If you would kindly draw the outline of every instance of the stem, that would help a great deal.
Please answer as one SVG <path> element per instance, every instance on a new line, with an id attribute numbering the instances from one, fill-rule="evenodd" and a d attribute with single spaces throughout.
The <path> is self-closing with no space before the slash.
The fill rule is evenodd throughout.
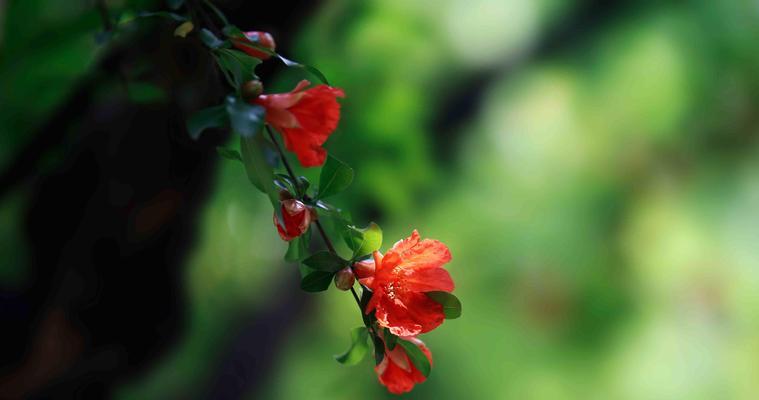
<path id="1" fill-rule="evenodd" d="M 296 191 L 300 192 L 300 185 L 280 145 L 268 124 L 265 127 L 270 139 L 274 144 L 283 163 L 291 179 L 296 187 Z M 338 255 L 330 239 L 326 233 L 320 221 L 318 219 L 314 222 L 318 231 L 329 251 L 333 254 Z M 364 318 L 364 311 L 360 300 L 353 286 L 350 290 L 358 306 L 362 316 L 362 319 L 366 322 Z M 358 279 L 352 267 L 350 268 L 355 278 Z M 373 329 L 370 324 L 366 324 L 369 329 L 373 331 Z"/>
<path id="2" fill-rule="evenodd" d="M 269 136 L 271 140 L 274 144 L 285 167 L 297 190 L 300 191 L 299 183 L 281 147 L 275 137 L 269 125 L 266 123 L 265 127 Z"/>
<path id="3" fill-rule="evenodd" d="M 219 19 L 224 25 L 228 27 L 229 23 L 225 15 L 209 0 L 204 0 L 204 4 L 212 10 Z"/>

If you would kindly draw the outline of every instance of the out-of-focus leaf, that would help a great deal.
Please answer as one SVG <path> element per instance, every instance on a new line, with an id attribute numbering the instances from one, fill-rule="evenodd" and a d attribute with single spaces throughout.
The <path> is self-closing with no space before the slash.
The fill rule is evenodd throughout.
<path id="1" fill-rule="evenodd" d="M 237 89 L 245 82 L 257 78 L 254 71 L 256 66 L 262 62 L 258 59 L 239 51 L 228 49 L 220 49 L 215 52 L 217 62 L 222 69 L 233 79 L 234 84 L 230 84 Z"/>
<path id="2" fill-rule="evenodd" d="M 327 251 L 321 251 L 312 255 L 304 260 L 302 263 L 315 270 L 334 273 L 348 266 L 348 262 L 347 261 L 332 253 Z"/>
<path id="3" fill-rule="evenodd" d="M 217 49 L 223 47 L 226 43 L 220 39 L 210 31 L 204 28 L 200 30 L 199 35 L 201 40 L 205 45 L 211 49 Z"/>
<path id="4" fill-rule="evenodd" d="M 435 291 L 431 292 L 427 292 L 426 295 L 436 302 L 442 305 L 446 320 L 447 319 L 455 319 L 460 317 L 462 312 L 462 307 L 461 303 L 458 298 L 454 295 L 450 293 L 441 291 Z"/>
<path id="5" fill-rule="evenodd" d="M 227 159 L 232 160 L 236 160 L 242 162 L 242 158 L 240 154 L 237 150 L 220 147 L 217 147 L 217 153 L 221 156 Z"/>
<path id="6" fill-rule="evenodd" d="M 185 17 L 175 13 L 163 11 L 158 11 L 156 12 L 141 12 L 137 13 L 137 17 L 143 18 L 152 17 L 157 17 L 171 19 L 175 21 L 182 22 L 189 20 Z"/>
<path id="7" fill-rule="evenodd" d="M 226 109 L 233 132 L 247 138 L 260 135 L 256 135 L 262 130 L 264 122 L 265 109 L 258 105 L 249 104 L 234 96 L 228 96 L 226 100 Z"/>
<path id="8" fill-rule="evenodd" d="M 285 254 L 284 259 L 290 262 L 299 261 L 300 257 L 300 245 L 301 237 L 297 237 L 288 243 L 288 248 Z"/>
<path id="9" fill-rule="evenodd" d="M 409 341 L 399 339 L 397 342 L 404 350 L 415 367 L 426 377 L 428 377 L 431 371 L 431 365 L 425 354 L 422 351 L 417 345 Z"/>
<path id="10" fill-rule="evenodd" d="M 362 361 L 369 351 L 368 335 L 369 335 L 367 328 L 362 326 L 363 327 L 358 327 L 351 330 L 351 347 L 343 354 L 334 356 L 338 362 L 344 365 L 355 365 Z"/>
<path id="11" fill-rule="evenodd" d="M 226 25 L 222 30 L 222 31 L 227 37 L 234 38 L 244 38 L 245 36 L 244 32 L 237 27 L 233 25 Z"/>
<path id="12" fill-rule="evenodd" d="M 185 0 L 166 0 L 167 4 L 171 9 L 176 10 L 178 9 L 184 4 Z"/>
<path id="13" fill-rule="evenodd" d="M 190 21 L 186 21 L 178 26 L 175 30 L 174 32 L 174 36 L 185 38 L 194 28 L 194 24 Z"/>
<path id="14" fill-rule="evenodd" d="M 268 196 L 272 205 L 277 212 L 280 212 L 278 191 L 273 183 L 273 172 L 271 167 L 265 160 L 263 152 L 263 148 L 266 142 L 262 135 L 256 135 L 252 137 L 247 137 L 241 136 L 240 148 L 242 158 L 248 178 L 253 185 Z"/>
<path id="15" fill-rule="evenodd" d="M 140 104 L 159 103 L 165 101 L 167 97 L 165 91 L 160 87 L 154 84 L 146 82 L 130 82 L 128 85 L 128 92 L 129 98 L 132 102 Z"/>
<path id="16" fill-rule="evenodd" d="M 354 175 L 353 169 L 343 162 L 334 157 L 329 155 L 320 173 L 319 186 L 317 195 L 317 199 L 323 199 L 341 192 L 347 188 L 352 183 Z"/>
<path id="17" fill-rule="evenodd" d="M 220 105 L 200 110 L 193 114 L 188 118 L 187 123 L 188 132 L 193 139 L 197 140 L 202 132 L 206 129 L 222 127 L 227 126 L 229 119 L 224 105 Z"/>

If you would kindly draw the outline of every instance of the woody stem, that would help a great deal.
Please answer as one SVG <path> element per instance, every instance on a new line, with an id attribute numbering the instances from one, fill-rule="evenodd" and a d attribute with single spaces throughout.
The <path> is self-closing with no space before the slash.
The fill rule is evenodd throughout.
<path id="1" fill-rule="evenodd" d="M 269 125 L 265 125 L 266 129 L 270 139 L 274 144 L 283 163 L 293 183 L 296 187 L 296 191 L 300 193 L 300 185 L 279 143 L 273 133 Z M 330 239 L 326 233 L 320 221 L 318 219 L 314 222 L 318 231 L 329 251 L 333 254 L 338 255 Z M 364 312 L 360 299 L 353 286 L 350 290 L 363 316 Z M 355 277 L 355 272 L 352 267 L 351 269 Z M 355 279 L 358 279 L 357 275 Z"/>

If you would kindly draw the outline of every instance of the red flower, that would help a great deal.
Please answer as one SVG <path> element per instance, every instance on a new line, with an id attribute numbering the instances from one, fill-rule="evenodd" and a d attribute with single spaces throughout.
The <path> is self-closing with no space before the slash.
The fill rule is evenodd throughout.
<path id="1" fill-rule="evenodd" d="M 396 345 L 392 351 L 385 348 L 385 356 L 381 362 L 375 368 L 380 383 L 387 387 L 388 391 L 394 394 L 400 394 L 411 391 L 415 384 L 424 382 L 426 378 L 414 365 L 400 345 Z M 418 346 L 427 357 L 431 365 L 432 359 L 431 353 L 421 340 L 412 337 L 398 340 L 406 340 L 411 342 Z"/>
<path id="2" fill-rule="evenodd" d="M 450 250 L 441 242 L 429 239 L 422 240 L 415 229 L 411 236 L 398 242 L 383 256 L 378 252 L 374 252 L 375 264 L 375 271 L 372 277 L 359 276 L 362 283 L 374 292 L 365 310 L 367 314 L 374 310 L 379 325 L 388 328 L 395 336 L 412 336 L 430 331 L 440 325 L 444 319 L 443 306 L 428 297 L 424 292 L 435 291 L 453 292 L 454 284 L 449 273 L 441 266 L 451 260 Z"/>
<path id="3" fill-rule="evenodd" d="M 281 206 L 282 218 L 284 222 L 284 228 L 281 224 L 275 212 L 274 217 L 274 223 L 281 238 L 286 241 L 290 241 L 306 232 L 312 219 L 311 212 L 307 206 L 299 200 L 291 199 L 281 200 Z"/>
<path id="4" fill-rule="evenodd" d="M 247 44 L 251 43 L 255 43 L 270 50 L 274 51 L 276 47 L 276 44 L 271 34 L 266 32 L 254 31 L 244 32 L 245 38 L 236 38 L 232 39 L 232 43 L 235 47 L 253 57 L 263 60 L 270 58 L 270 55 Z"/>
<path id="5" fill-rule="evenodd" d="M 319 85 L 306 89 L 310 82 L 303 80 L 289 93 L 265 95 L 259 96 L 254 102 L 266 108 L 266 122 L 283 134 L 286 148 L 295 153 L 304 167 L 310 167 L 322 165 L 326 157 L 326 151 L 321 147 L 336 128 L 340 117 L 340 105 L 335 98 L 344 96 L 343 90 L 325 85 Z"/>

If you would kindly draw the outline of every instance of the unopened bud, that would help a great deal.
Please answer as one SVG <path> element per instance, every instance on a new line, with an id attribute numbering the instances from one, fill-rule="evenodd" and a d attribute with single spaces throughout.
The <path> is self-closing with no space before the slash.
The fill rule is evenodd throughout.
<path id="1" fill-rule="evenodd" d="M 265 51 L 257 49 L 255 46 L 251 46 L 251 44 L 255 44 L 264 48 L 272 52 L 276 49 L 276 44 L 272 35 L 266 32 L 256 31 L 244 32 L 244 37 L 236 38 L 232 40 L 232 45 L 253 57 L 265 60 L 271 57 L 269 53 Z"/>
<path id="2" fill-rule="evenodd" d="M 241 86 L 241 94 L 243 98 L 247 101 L 251 101 L 256 99 L 263 91 L 263 86 L 260 80 L 250 80 L 246 82 Z"/>
<path id="3" fill-rule="evenodd" d="M 280 201 L 289 200 L 289 199 L 293 199 L 293 198 L 292 194 L 287 190 L 283 189 L 279 191 L 279 197 Z"/>
<path id="4" fill-rule="evenodd" d="M 354 263 L 354 269 L 357 275 L 360 279 L 372 277 L 375 272 L 375 262 L 371 259 L 364 260 Z"/>
<path id="5" fill-rule="evenodd" d="M 348 266 L 336 273 L 334 278 L 335 286 L 339 289 L 345 291 L 350 289 L 354 286 L 355 279 L 354 275 L 352 271 Z"/>

